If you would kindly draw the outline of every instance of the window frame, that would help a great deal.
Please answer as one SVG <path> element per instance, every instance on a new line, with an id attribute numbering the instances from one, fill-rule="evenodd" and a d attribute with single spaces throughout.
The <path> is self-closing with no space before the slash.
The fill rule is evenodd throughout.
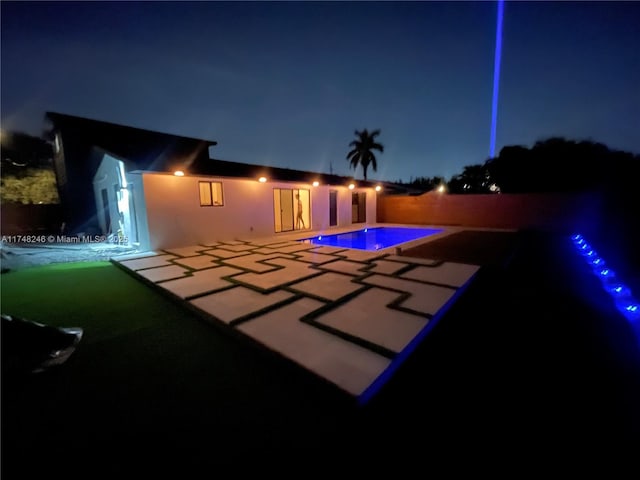
<path id="1" fill-rule="evenodd" d="M 223 182 L 219 181 L 198 181 L 198 186 L 199 202 L 201 207 L 221 207 L 225 205 L 224 198 Z M 202 184 L 207 184 L 209 188 L 210 203 L 203 203 L 202 192 Z M 220 203 L 215 203 L 216 196 L 214 194 L 215 190 L 214 188 L 214 184 L 217 184 L 219 189 L 220 195 Z"/>

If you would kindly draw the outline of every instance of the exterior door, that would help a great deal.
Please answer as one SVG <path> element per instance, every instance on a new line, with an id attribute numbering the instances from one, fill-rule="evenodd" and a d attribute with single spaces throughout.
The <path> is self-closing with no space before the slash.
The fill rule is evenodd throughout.
<path id="1" fill-rule="evenodd" d="M 337 226 L 337 190 L 330 190 L 329 195 L 329 226 Z"/>
<path id="2" fill-rule="evenodd" d="M 366 192 L 353 192 L 352 195 L 352 223 L 362 223 L 366 222 Z"/>
<path id="3" fill-rule="evenodd" d="M 103 233 L 107 234 L 107 235 L 111 233 L 111 225 L 110 208 L 108 196 L 108 192 L 106 188 L 101 189 L 102 206 L 104 214 L 105 224 L 105 228 Z"/>

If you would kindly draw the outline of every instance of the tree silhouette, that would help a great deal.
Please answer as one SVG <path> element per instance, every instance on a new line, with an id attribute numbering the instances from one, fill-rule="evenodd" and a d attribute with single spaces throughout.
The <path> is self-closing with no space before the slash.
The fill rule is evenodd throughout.
<path id="1" fill-rule="evenodd" d="M 590 190 L 608 182 L 614 169 L 614 153 L 603 144 L 590 141 L 576 141 L 558 137 L 553 137 L 543 140 L 537 141 L 531 149 L 521 146 L 506 146 L 500 151 L 499 156 L 488 160 L 486 166 L 491 177 L 500 187 L 503 193 L 548 192 L 572 192 Z"/>
<path id="2" fill-rule="evenodd" d="M 418 190 L 424 193 L 433 190 L 442 184 L 446 183 L 444 177 L 440 176 L 434 176 L 432 177 L 421 177 L 411 178 L 407 185 Z"/>
<path id="3" fill-rule="evenodd" d="M 482 193 L 492 193 L 491 187 L 493 183 L 488 169 L 485 164 L 466 165 L 460 174 L 454 176 L 448 183 L 449 193 L 465 193 L 469 194 L 473 193 L 477 194 Z"/>
<path id="4" fill-rule="evenodd" d="M 360 131 L 355 130 L 355 134 L 358 138 L 350 143 L 349 146 L 355 147 L 347 154 L 347 160 L 349 160 L 352 168 L 357 169 L 358 165 L 361 165 L 363 169 L 364 180 L 367 181 L 367 170 L 370 164 L 375 172 L 377 169 L 377 160 L 373 151 L 373 150 L 384 151 L 384 146 L 381 144 L 376 142 L 375 139 L 380 133 L 379 129 L 372 131 L 370 134 L 367 129 Z"/>

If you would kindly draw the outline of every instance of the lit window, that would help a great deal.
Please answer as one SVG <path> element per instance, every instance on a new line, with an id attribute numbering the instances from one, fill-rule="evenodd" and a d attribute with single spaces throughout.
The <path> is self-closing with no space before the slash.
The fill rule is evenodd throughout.
<path id="1" fill-rule="evenodd" d="M 220 206 L 224 205 L 223 198 L 222 182 L 199 182 L 200 206 Z"/>

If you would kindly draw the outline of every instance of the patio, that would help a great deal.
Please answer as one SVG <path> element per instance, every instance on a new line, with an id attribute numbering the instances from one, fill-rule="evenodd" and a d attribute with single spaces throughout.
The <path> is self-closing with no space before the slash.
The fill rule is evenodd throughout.
<path id="1" fill-rule="evenodd" d="M 367 251 L 302 243 L 291 237 L 219 242 L 114 257 L 112 262 L 180 302 L 206 319 L 282 356 L 334 385 L 363 403 L 369 400 L 430 330 L 472 280 L 479 269 L 478 265 L 396 255 L 391 247 L 380 251 Z M 443 237 L 438 235 L 409 243 L 415 247 Z M 455 233 L 458 229 L 448 228 L 444 235 Z"/>

